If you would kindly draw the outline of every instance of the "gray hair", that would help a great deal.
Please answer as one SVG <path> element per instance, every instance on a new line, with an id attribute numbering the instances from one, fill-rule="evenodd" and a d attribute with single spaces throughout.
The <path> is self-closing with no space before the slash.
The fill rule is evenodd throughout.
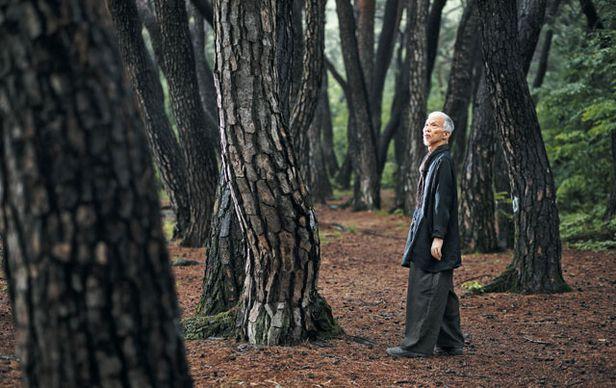
<path id="1" fill-rule="evenodd" d="M 430 113 L 428 117 L 431 117 L 437 115 L 442 117 L 443 119 L 443 130 L 451 134 L 454 130 L 454 123 L 452 119 L 446 114 L 442 112 L 438 111 L 433 111 L 435 112 Z"/>

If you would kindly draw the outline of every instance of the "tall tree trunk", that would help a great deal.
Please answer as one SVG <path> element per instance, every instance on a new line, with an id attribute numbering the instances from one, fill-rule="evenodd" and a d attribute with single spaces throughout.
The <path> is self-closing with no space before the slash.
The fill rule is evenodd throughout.
<path id="1" fill-rule="evenodd" d="M 461 224 L 461 232 L 465 248 L 472 251 L 489 252 L 495 250 L 498 246 L 494 213 L 495 209 L 495 200 L 493 191 L 494 173 L 494 157 L 496 150 L 494 144 L 497 138 L 495 132 L 496 124 L 493 120 L 494 114 L 491 108 L 484 74 L 482 74 L 478 86 L 473 107 L 473 130 L 469 138 L 468 149 L 464 161 L 461 184 L 461 207 L 462 211 Z M 523 50 L 520 54 L 522 71 L 526 74 L 530 65 L 544 19 L 545 7 L 545 0 L 523 0 L 518 3 L 519 22 L 517 27 L 519 31 L 517 38 Z M 507 228 L 507 218 L 505 213 L 500 212 L 500 226 L 498 230 L 504 234 L 500 239 L 506 239 L 509 232 Z M 502 174 L 502 170 L 496 170 L 498 174 Z"/>
<path id="2" fill-rule="evenodd" d="M 391 140 L 399 131 L 399 129 L 402 125 L 402 118 L 403 112 L 408 104 L 409 98 L 409 74 L 410 60 L 408 54 L 403 57 L 403 53 L 405 44 L 404 34 L 400 35 L 400 43 L 397 54 L 397 69 L 395 81 L 395 91 L 390 113 L 390 118 L 379 138 L 378 151 L 379 161 L 378 172 L 381 177 L 387 160 L 387 153 Z M 397 169 L 399 171 L 403 165 L 396 163 Z M 398 203 L 402 203 L 402 196 L 398 197 Z M 401 180 L 396 179 L 396 183 Z M 397 191 L 400 195 L 402 191 Z"/>
<path id="3" fill-rule="evenodd" d="M 306 29 L 302 67 L 301 80 L 295 101 L 291 111 L 290 124 L 292 137 L 298 164 L 303 177 L 307 178 L 310 163 L 309 159 L 310 149 L 308 134 L 310 125 L 314 118 L 319 99 L 324 67 L 324 44 L 325 0 L 310 0 L 305 2 Z"/>
<path id="4" fill-rule="evenodd" d="M 206 244 L 206 259 L 201 298 L 197 310 L 198 314 L 205 315 L 213 315 L 229 310 L 237 305 L 240 297 L 245 276 L 244 272 L 246 251 L 246 244 L 233 203 L 230 186 L 221 170 L 217 191 L 217 195 L 210 230 L 210 235 Z"/>
<path id="5" fill-rule="evenodd" d="M 169 197 L 176 216 L 176 222 L 174 236 L 183 236 L 189 223 L 190 207 L 187 189 L 186 166 L 176 139 L 165 113 L 163 92 L 159 79 L 158 72 L 151 60 L 141 34 L 142 27 L 136 7 L 133 1 L 107 0 L 108 7 L 110 11 L 125 68 L 128 74 L 137 97 L 145 126 L 149 146 L 161 176 L 164 187 Z"/>
<path id="6" fill-rule="evenodd" d="M 256 344 L 277 345 L 295 343 L 303 339 L 339 331 L 328 305 L 316 290 L 320 259 L 319 240 L 315 213 L 310 203 L 309 195 L 298 173 L 293 148 L 281 114 L 275 67 L 275 26 L 286 20 L 284 15 L 278 15 L 276 6 L 268 1 L 239 2 L 228 0 L 218 0 L 214 3 L 216 39 L 216 82 L 220 104 L 224 171 L 231 186 L 233 199 L 248 246 L 245 282 L 239 305 L 238 326 L 240 337 Z"/>
<path id="7" fill-rule="evenodd" d="M 198 89 L 194 86 L 198 84 L 194 53 L 192 48 L 185 3 L 180 0 L 155 0 L 154 5 L 160 31 L 160 44 L 162 51 L 159 61 L 169 84 L 169 91 L 183 153 L 187 165 L 188 187 L 191 209 L 190 223 L 186 234 L 181 241 L 182 245 L 195 247 L 204 245 L 208 236 L 218 178 L 218 169 L 216 157 L 216 139 L 214 134 L 217 128 L 211 118 L 207 120 Z"/>
<path id="8" fill-rule="evenodd" d="M 195 66 L 199 92 L 205 114 L 211 116 L 212 120 L 216 123 L 218 122 L 217 111 L 217 99 L 212 70 L 206 59 L 205 52 L 205 25 L 203 17 L 192 3 L 186 3 L 188 16 L 191 20 L 189 26 L 194 55 L 195 55 Z M 219 135 L 217 130 L 213 130 L 213 136 L 217 144 L 219 144 Z"/>
<path id="9" fill-rule="evenodd" d="M 441 26 L 442 12 L 447 0 L 434 0 L 432 3 L 427 21 L 427 32 L 426 30 L 427 38 L 427 70 L 426 70 L 428 90 L 429 90 L 431 82 L 431 77 L 437 53 L 440 31 Z"/>
<path id="10" fill-rule="evenodd" d="M 473 126 L 475 130 L 471 132 L 469 141 L 470 146 L 465 156 L 461 182 L 460 219 L 460 232 L 464 249 L 475 252 L 492 252 L 498 248 L 495 226 L 495 204 L 493 186 L 493 175 L 494 169 L 493 164 L 497 135 L 492 126 L 493 122 L 490 109 L 481 109 L 490 103 L 487 89 L 485 83 L 485 78 L 482 73 L 480 82 L 473 105 Z"/>
<path id="11" fill-rule="evenodd" d="M 451 67 L 443 111 L 453 119 L 455 129 L 449 142 L 456 148 L 452 151 L 454 159 L 457 163 L 456 167 L 460 172 L 466 149 L 466 136 L 469 105 L 473 90 L 473 72 L 478 56 L 473 54 L 479 50 L 477 35 L 478 31 L 478 24 L 475 0 L 469 0 L 466 5 L 457 30 Z"/>
<path id="12" fill-rule="evenodd" d="M 516 58 L 521 58 L 517 37 L 515 4 L 506 0 L 479 0 L 479 14 L 481 19 L 482 49 L 484 58 L 486 77 L 496 124 L 503 143 L 513 194 L 514 221 L 516 226 L 514 256 L 512 264 L 499 278 L 486 287 L 486 291 L 547 292 L 561 292 L 568 289 L 561 272 L 561 243 L 559 233 L 559 218 L 556 203 L 556 190 L 534 106 L 526 83 L 523 68 Z"/>
<path id="13" fill-rule="evenodd" d="M 0 5 L 0 37 L 3 72 L 0 82 L 2 128 L 0 140 L 0 231 L 7 258 L 9 288 L 15 318 L 17 353 L 21 360 L 25 386 L 61 387 L 110 386 L 191 386 L 183 343 L 178 328 L 179 310 L 161 224 L 155 178 L 142 125 L 132 98 L 123 82 L 121 56 L 115 45 L 104 3 L 90 2 L 66 2 L 59 8 L 55 2 L 13 1 Z"/>
<path id="14" fill-rule="evenodd" d="M 336 6 L 340 28 L 340 36 L 343 55 L 347 76 L 349 116 L 353 115 L 354 134 L 350 149 L 352 153 L 352 164 L 356 175 L 354 188 L 353 205 L 353 210 L 365 210 L 376 209 L 380 207 L 380 183 L 377 171 L 377 160 L 375 138 L 373 130 L 366 84 L 360 62 L 355 34 L 355 24 L 352 7 L 349 0 L 336 0 Z"/>
<path id="15" fill-rule="evenodd" d="M 547 70 L 548 64 L 549 54 L 551 47 L 551 43 L 553 36 L 553 27 L 550 25 L 545 34 L 543 43 L 541 49 L 538 66 L 532 86 L 533 88 L 537 88 L 541 86 Z M 561 0 L 551 0 L 547 12 L 546 19 L 546 23 L 552 24 L 557 15 Z"/>
<path id="16" fill-rule="evenodd" d="M 321 139 L 321 133 L 324 126 L 325 119 L 323 110 L 323 104 L 319 104 L 318 110 L 308 130 L 309 154 L 309 171 L 307 177 L 307 182 L 308 188 L 314 202 L 325 203 L 327 198 L 331 196 L 333 192 L 328 176 L 326 163 L 323 151 Z"/>
<path id="17" fill-rule="evenodd" d="M 333 177 L 338 172 L 339 167 L 334 147 L 333 132 L 332 118 L 329 99 L 328 88 L 328 76 L 326 72 L 321 89 L 321 95 L 319 103 L 319 109 L 321 109 L 322 119 L 322 145 L 328 176 Z"/>
<path id="18" fill-rule="evenodd" d="M 357 32 L 356 32 L 358 51 L 367 91 L 369 97 L 372 95 L 373 85 L 374 63 L 374 56 L 375 34 L 374 28 L 375 16 L 375 0 L 356 0 L 358 12 L 357 19 Z M 373 130 L 376 129 L 372 125 Z"/>
<path id="19" fill-rule="evenodd" d="M 387 73 L 392 59 L 396 39 L 395 35 L 398 30 L 404 5 L 404 1 L 396 0 L 387 0 L 384 12 L 381 31 L 375 59 L 375 63 L 373 68 L 372 85 L 370 96 L 370 105 L 372 109 L 373 128 L 379 133 L 381 128 L 381 119 L 383 92 Z"/>
<path id="20" fill-rule="evenodd" d="M 335 178 L 335 182 L 339 185 L 342 190 L 348 190 L 350 187 L 350 183 L 353 170 L 353 166 L 351 158 L 350 143 L 353 140 L 349 138 L 349 145 L 346 153 L 342 163 Z M 349 116 L 349 124 L 347 129 L 347 133 L 352 133 L 352 118 L 353 117 Z M 347 136 L 350 138 L 351 135 Z"/>
<path id="21" fill-rule="evenodd" d="M 496 220 L 496 229 L 499 248 L 504 249 L 514 249 L 515 226 L 513 218 L 511 192 L 511 184 L 507 172 L 507 166 L 502 145 L 499 141 L 496 146 L 494 163 L 494 184 L 495 198 Z M 492 117 L 489 122 L 495 127 Z"/>
<path id="22" fill-rule="evenodd" d="M 422 138 L 422 129 L 426 120 L 427 100 L 427 61 L 426 38 L 426 22 L 428 14 L 429 0 L 410 0 L 407 12 L 409 27 L 407 27 L 407 48 L 410 59 L 410 67 L 409 84 L 410 96 L 405 119 L 407 125 L 402 127 L 406 130 L 406 151 L 402 174 L 404 198 L 404 210 L 406 214 L 412 214 L 415 208 L 415 196 L 419 172 L 419 167 L 425 151 Z"/>

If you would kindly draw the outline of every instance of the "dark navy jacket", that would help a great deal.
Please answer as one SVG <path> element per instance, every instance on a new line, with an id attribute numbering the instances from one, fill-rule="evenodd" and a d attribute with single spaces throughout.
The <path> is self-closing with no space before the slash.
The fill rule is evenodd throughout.
<path id="1" fill-rule="evenodd" d="M 438 272 L 455 268 L 461 265 L 460 239 L 458 225 L 458 204 L 455 175 L 451 155 L 448 146 L 442 146 L 433 151 L 432 159 L 428 168 L 424 182 L 424 190 L 422 203 L 417 205 L 408 234 L 402 261 L 402 266 L 409 267 L 411 260 L 417 266 L 425 271 L 432 272 Z M 434 237 L 443 238 L 442 261 L 433 258 L 430 251 L 432 243 Z"/>

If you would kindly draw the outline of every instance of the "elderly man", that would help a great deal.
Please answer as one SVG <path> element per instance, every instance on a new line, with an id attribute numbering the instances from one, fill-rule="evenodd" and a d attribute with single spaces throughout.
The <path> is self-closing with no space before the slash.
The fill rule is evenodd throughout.
<path id="1" fill-rule="evenodd" d="M 454 169 L 448 143 L 454 128 L 452 118 L 441 112 L 433 112 L 428 116 L 423 129 L 423 140 L 428 149 L 428 153 L 422 162 L 417 190 L 416 205 L 403 256 L 402 265 L 410 268 L 407 295 L 405 338 L 400 346 L 386 349 L 388 354 L 395 357 L 425 357 L 435 353 L 443 355 L 458 355 L 463 353 L 464 340 L 460 328 L 459 302 L 453 287 L 453 269 L 461 265 L 457 210 L 458 205 Z"/>

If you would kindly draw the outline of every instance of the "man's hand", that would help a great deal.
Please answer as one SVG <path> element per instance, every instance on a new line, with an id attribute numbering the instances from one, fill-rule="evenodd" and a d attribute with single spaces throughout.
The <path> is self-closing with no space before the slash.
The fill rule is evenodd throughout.
<path id="1" fill-rule="evenodd" d="M 442 253 L 443 239 L 439 238 L 434 238 L 432 243 L 431 250 L 431 254 L 433 258 L 439 261 L 442 259 Z"/>

